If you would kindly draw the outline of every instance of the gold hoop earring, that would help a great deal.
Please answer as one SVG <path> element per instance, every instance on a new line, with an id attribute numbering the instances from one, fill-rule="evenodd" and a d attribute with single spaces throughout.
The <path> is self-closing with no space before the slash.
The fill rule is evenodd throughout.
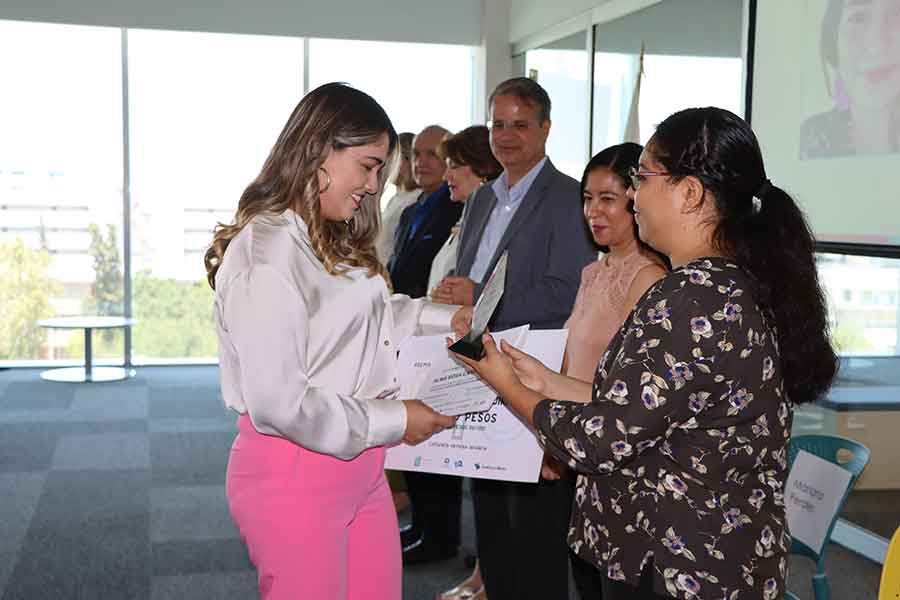
<path id="1" fill-rule="evenodd" d="M 324 187 L 319 190 L 319 194 L 323 193 L 329 189 L 332 183 L 332 179 L 331 179 L 330 175 L 324 167 L 318 167 L 325 175 L 326 179 L 326 183 Z"/>

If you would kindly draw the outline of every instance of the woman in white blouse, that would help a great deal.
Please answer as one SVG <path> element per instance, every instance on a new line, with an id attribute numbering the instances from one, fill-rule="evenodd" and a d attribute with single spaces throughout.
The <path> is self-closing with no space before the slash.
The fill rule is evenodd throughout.
<path id="1" fill-rule="evenodd" d="M 383 470 L 384 446 L 398 442 L 417 443 L 454 424 L 456 419 L 439 414 L 417 400 L 397 400 L 396 348 L 401 340 L 418 329 L 464 328 L 464 312 L 389 293 L 386 273 L 376 257 L 373 243 L 378 230 L 378 199 L 398 138 L 385 112 L 371 97 L 344 84 L 326 84 L 309 93 L 294 110 L 259 174 L 242 194 L 233 225 L 220 225 L 205 259 L 209 281 L 215 291 L 215 319 L 219 342 L 221 389 L 226 405 L 239 413 L 239 431 L 229 458 L 226 489 L 231 512 L 257 569 L 261 598 L 371 599 L 399 600 L 401 596 L 401 561 L 397 520 Z"/>

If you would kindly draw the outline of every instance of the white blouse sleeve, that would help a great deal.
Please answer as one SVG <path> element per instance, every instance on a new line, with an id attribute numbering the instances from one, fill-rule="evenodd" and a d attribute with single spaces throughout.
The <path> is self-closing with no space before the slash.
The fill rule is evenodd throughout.
<path id="1" fill-rule="evenodd" d="M 307 337 L 309 333 L 309 318 L 305 304 L 288 282 L 271 266 L 255 265 L 231 280 L 223 298 L 223 310 L 230 340 L 237 354 L 241 394 L 251 420 L 258 431 L 287 438 L 308 449 L 347 460 L 351 459 L 367 448 L 397 442 L 406 429 L 406 413 L 404 403 L 391 399 L 359 399 L 313 385 L 308 377 Z"/>

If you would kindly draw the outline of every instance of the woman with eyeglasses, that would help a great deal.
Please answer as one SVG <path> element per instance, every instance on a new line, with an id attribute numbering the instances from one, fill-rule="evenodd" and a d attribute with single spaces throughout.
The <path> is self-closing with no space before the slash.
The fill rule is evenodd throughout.
<path id="1" fill-rule="evenodd" d="M 640 240 L 628 192 L 631 183 L 630 174 L 637 163 L 643 147 L 634 143 L 626 143 L 607 148 L 593 157 L 585 167 L 581 180 L 581 192 L 585 222 L 595 243 L 603 253 L 602 257 L 584 268 L 574 307 L 564 327 L 569 330 L 562 371 L 567 376 L 589 384 L 593 379 L 597 363 L 609 342 L 637 301 L 650 286 L 666 274 L 666 259 Z M 572 564 L 575 582 L 582 598 L 596 598 L 600 591 L 600 579 L 595 568 L 577 558 Z M 439 596 L 437 600 L 481 600 L 479 595 L 467 596 L 482 583 L 477 568 L 470 578 L 449 592 Z M 538 361 L 519 360 L 520 377 L 540 390 L 542 382 L 550 372 Z M 549 454 L 544 460 L 541 475 L 544 479 L 557 480 L 568 476 L 568 468 Z M 514 351 L 513 355 L 523 359 L 528 355 Z"/>
<path id="2" fill-rule="evenodd" d="M 767 179 L 758 141 L 746 121 L 721 108 L 697 108 L 675 113 L 658 126 L 632 175 L 632 196 L 641 239 L 670 258 L 674 269 L 645 293 L 603 354 L 592 385 L 549 372 L 539 386 L 518 376 L 535 360 L 503 344 L 503 355 L 485 335 L 486 356 L 480 362 L 461 358 L 494 387 L 512 409 L 536 428 L 547 450 L 579 473 L 569 539 L 571 549 L 602 572 L 604 600 L 671 597 L 774 600 L 783 597 L 790 539 L 786 524 L 784 497 L 793 406 L 819 398 L 829 388 L 838 364 L 829 339 L 826 309 L 815 266 L 813 239 L 804 217 L 791 197 Z"/>

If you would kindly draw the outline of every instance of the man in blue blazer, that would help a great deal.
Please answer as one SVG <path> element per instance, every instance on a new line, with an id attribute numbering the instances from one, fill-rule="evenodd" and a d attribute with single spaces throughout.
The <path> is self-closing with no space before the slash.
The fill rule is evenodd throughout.
<path id="1" fill-rule="evenodd" d="M 451 200 L 448 185 L 444 183 L 431 193 L 424 191 L 419 199 L 403 211 L 395 233 L 395 249 L 387 265 L 395 293 L 406 294 L 413 298 L 426 296 L 432 262 L 450 234 L 452 228 L 459 220 L 463 208 L 462 204 Z"/>
<path id="2" fill-rule="evenodd" d="M 491 123 L 491 148 L 505 170 L 497 180 L 478 189 L 466 203 L 455 276 L 446 278 L 433 294 L 435 300 L 458 304 L 472 304 L 479 297 L 484 283 L 504 251 L 509 251 L 504 295 L 489 325 L 495 331 L 526 324 L 535 329 L 562 328 L 573 307 L 583 268 L 596 258 L 596 251 L 585 225 L 579 183 L 556 169 L 544 153 L 550 126 L 550 98 L 541 86 L 528 78 L 515 78 L 501 83 L 490 96 Z M 568 598 L 568 549 L 566 542 L 574 483 L 566 476 L 556 480 L 541 479 L 536 485 L 473 479 L 473 490 L 479 559 L 487 597 L 493 600 Z"/>

